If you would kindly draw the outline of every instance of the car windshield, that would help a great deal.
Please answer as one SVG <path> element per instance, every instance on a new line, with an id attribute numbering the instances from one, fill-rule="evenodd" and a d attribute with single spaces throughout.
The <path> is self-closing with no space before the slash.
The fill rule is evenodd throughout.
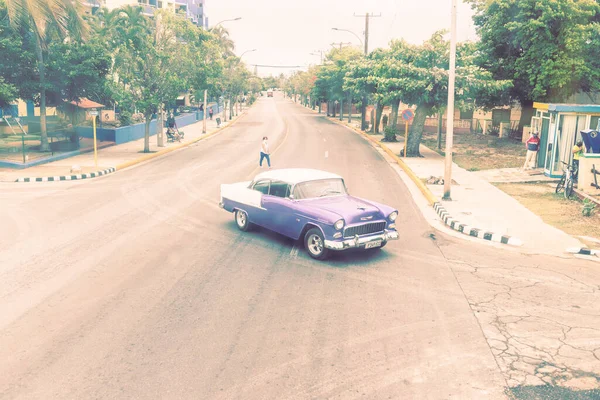
<path id="1" fill-rule="evenodd" d="M 297 184 L 294 190 L 294 199 L 301 199 L 314 198 L 347 194 L 346 188 L 342 179 L 338 178 L 333 179 L 328 179 L 309 181 Z"/>

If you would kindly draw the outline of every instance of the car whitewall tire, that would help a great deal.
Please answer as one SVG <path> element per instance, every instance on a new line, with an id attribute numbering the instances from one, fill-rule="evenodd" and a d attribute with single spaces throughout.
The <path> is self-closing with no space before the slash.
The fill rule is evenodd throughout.
<path id="1" fill-rule="evenodd" d="M 250 226 L 250 222 L 248 221 L 248 217 L 246 212 L 242 210 L 236 210 L 234 215 L 235 221 L 237 226 L 240 230 L 245 232 L 249 230 Z"/>
<path id="2" fill-rule="evenodd" d="M 311 257 L 318 260 L 323 260 L 328 256 L 329 250 L 325 248 L 325 241 L 323 236 L 320 230 L 316 228 L 312 228 L 305 234 L 304 241 L 305 248 Z"/>

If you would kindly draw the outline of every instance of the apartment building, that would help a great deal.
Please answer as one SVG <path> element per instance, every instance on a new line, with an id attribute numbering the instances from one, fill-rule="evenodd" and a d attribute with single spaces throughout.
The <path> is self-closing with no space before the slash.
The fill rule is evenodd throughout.
<path id="1" fill-rule="evenodd" d="M 100 8 L 105 7 L 109 9 L 113 9 L 128 5 L 139 5 L 144 8 L 144 13 L 148 15 L 153 15 L 155 9 L 164 9 L 183 14 L 195 24 L 206 29 L 208 28 L 208 18 L 205 9 L 205 0 L 84 0 L 83 2 L 87 13 L 94 13 Z"/>

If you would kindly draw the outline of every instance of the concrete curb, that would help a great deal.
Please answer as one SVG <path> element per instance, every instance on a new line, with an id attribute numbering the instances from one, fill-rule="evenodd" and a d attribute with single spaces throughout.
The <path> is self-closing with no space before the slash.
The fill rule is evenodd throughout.
<path id="1" fill-rule="evenodd" d="M 59 176 L 41 177 L 30 177 L 18 178 L 13 182 L 44 182 L 67 181 L 89 179 L 109 174 L 152 159 L 182 148 L 186 147 L 215 135 L 232 126 L 246 115 L 248 109 L 246 109 L 230 123 L 212 132 L 199 137 L 187 142 L 181 143 L 175 146 L 125 162 L 120 164 L 115 167 L 111 167 L 102 171 L 84 174 Z"/>
<path id="2" fill-rule="evenodd" d="M 515 246 L 522 246 L 523 242 L 519 239 L 511 236 L 497 234 L 481 229 L 469 226 L 470 225 L 463 224 L 452 218 L 445 208 L 440 202 L 436 202 L 433 206 L 438 215 L 447 226 L 456 231 L 469 236 L 493 242 Z"/>
<path id="3" fill-rule="evenodd" d="M 582 247 L 580 248 L 570 248 L 566 249 L 566 252 L 573 254 L 586 255 L 596 256 L 600 255 L 600 250 L 585 248 L 586 247 Z"/>
<path id="4" fill-rule="evenodd" d="M 102 176 L 115 172 L 117 170 L 113 167 L 107 169 L 90 173 L 83 174 L 69 175 L 58 176 L 42 177 L 33 177 L 19 178 L 14 182 L 46 182 L 63 181 L 67 181 L 89 179 L 97 177 Z"/>
<path id="5" fill-rule="evenodd" d="M 431 206 L 432 206 L 444 224 L 453 230 L 464 234 L 471 237 L 501 244 L 505 244 L 513 246 L 523 246 L 523 241 L 515 237 L 497 234 L 482 229 L 469 226 L 454 219 L 451 216 L 436 197 L 401 158 L 386 146 L 372 138 L 367 134 L 351 126 L 344 121 L 340 121 L 332 118 L 327 119 L 346 127 L 364 137 L 373 144 L 379 147 L 387 153 L 402 169 L 415 184 Z"/>

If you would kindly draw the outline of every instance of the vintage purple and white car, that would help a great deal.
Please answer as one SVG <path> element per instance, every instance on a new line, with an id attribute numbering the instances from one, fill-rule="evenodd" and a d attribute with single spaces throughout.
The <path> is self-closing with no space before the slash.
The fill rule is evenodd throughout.
<path id="1" fill-rule="evenodd" d="M 254 224 L 268 229 L 296 240 L 303 239 L 305 247 L 312 258 L 325 259 L 330 250 L 343 250 L 351 248 L 378 249 L 386 245 L 389 240 L 395 240 L 400 238 L 394 224 L 399 212 L 393 208 L 349 195 L 342 177 L 328 172 L 310 169 L 279 169 L 261 173 L 251 181 L 221 185 L 221 196 L 220 207 L 234 214 L 236 224 L 240 230 L 246 231 Z"/>

